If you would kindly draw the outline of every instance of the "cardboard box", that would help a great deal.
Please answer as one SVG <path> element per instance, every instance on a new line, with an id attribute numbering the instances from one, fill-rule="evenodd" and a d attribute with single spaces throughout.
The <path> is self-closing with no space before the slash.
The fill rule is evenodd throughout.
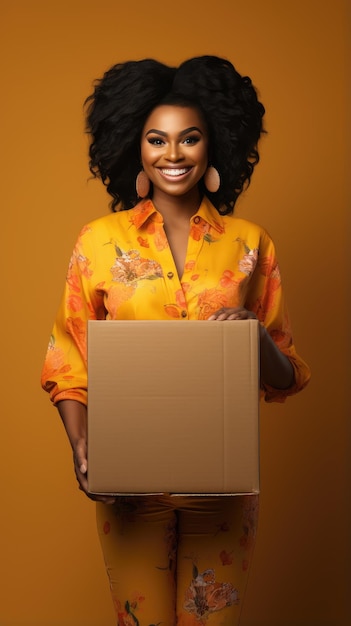
<path id="1" fill-rule="evenodd" d="M 89 490 L 93 493 L 165 493 L 188 494 L 259 493 L 259 343 L 258 322 L 254 320 L 219 322 L 213 321 L 88 321 L 88 472 Z"/>

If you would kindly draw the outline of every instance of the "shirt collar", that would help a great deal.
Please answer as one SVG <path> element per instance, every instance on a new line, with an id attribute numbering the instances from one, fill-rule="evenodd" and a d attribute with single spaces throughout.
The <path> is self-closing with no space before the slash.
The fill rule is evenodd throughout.
<path id="1" fill-rule="evenodd" d="M 146 199 L 138 203 L 135 207 L 131 209 L 130 214 L 130 222 L 139 230 L 152 215 L 153 217 L 153 221 L 163 222 L 162 217 L 155 207 L 150 199 Z"/>
<path id="2" fill-rule="evenodd" d="M 218 232 L 222 235 L 225 229 L 225 225 L 223 217 L 217 210 L 214 206 L 206 196 L 204 196 L 197 212 L 192 219 L 193 219 L 197 216 L 199 216 L 208 223 Z"/>
<path id="3" fill-rule="evenodd" d="M 164 220 L 153 204 L 151 199 L 145 199 L 138 203 L 131 211 L 130 222 L 139 230 L 144 225 L 147 220 L 152 219 L 152 221 L 161 222 Z M 215 230 L 221 234 L 224 232 L 224 222 L 223 218 L 206 196 L 204 196 L 197 212 L 192 218 L 193 221 L 196 216 L 200 217 L 205 221 L 211 225 Z"/>

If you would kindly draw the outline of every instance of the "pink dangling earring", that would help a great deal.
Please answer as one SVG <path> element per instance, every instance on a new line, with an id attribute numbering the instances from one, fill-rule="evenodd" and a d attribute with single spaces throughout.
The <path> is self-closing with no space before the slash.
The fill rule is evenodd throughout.
<path id="1" fill-rule="evenodd" d="M 211 193 L 216 193 L 218 190 L 220 186 L 220 177 L 219 173 L 215 167 L 211 166 L 209 166 L 206 171 L 204 177 L 204 183 L 207 190 Z"/>
<path id="2" fill-rule="evenodd" d="M 136 190 L 138 197 L 143 198 L 145 198 L 148 194 L 150 190 L 150 181 L 144 170 L 141 170 L 138 174 L 136 180 Z"/>

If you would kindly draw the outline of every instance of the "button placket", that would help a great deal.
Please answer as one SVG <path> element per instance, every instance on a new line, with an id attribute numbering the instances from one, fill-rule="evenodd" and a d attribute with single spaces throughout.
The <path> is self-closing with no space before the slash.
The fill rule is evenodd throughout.
<path id="1" fill-rule="evenodd" d="M 164 304 L 176 306 L 179 311 L 180 318 L 184 318 L 188 316 L 187 310 L 182 310 L 177 303 L 177 292 L 182 289 L 181 282 L 175 269 L 174 259 L 169 245 L 162 250 L 162 252 L 155 250 L 155 255 L 160 261 L 163 268 L 165 296 Z M 163 222 L 158 225 L 164 231 Z M 159 256 L 162 255 L 162 260 Z"/>

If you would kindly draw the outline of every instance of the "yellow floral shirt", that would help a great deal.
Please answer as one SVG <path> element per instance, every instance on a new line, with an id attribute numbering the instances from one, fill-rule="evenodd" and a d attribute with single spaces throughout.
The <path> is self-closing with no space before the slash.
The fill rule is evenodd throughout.
<path id="1" fill-rule="evenodd" d="M 132 209 L 109 214 L 92 222 L 83 228 L 79 236 L 69 264 L 64 294 L 50 341 L 42 374 L 42 384 L 54 403 L 64 399 L 73 399 L 87 404 L 86 333 L 87 319 L 184 320 L 205 320 L 219 308 L 242 306 L 253 311 L 268 330 L 281 351 L 289 357 L 295 370 L 295 385 L 286 391 L 265 386 L 264 393 L 266 401 L 281 401 L 306 386 L 310 376 L 308 367 L 296 353 L 292 340 L 289 318 L 284 303 L 279 269 L 272 240 L 260 226 L 234 216 L 221 216 L 206 197 L 191 220 L 187 253 L 183 277 L 179 279 L 163 226 L 163 219 L 150 200 L 144 200 Z"/>

